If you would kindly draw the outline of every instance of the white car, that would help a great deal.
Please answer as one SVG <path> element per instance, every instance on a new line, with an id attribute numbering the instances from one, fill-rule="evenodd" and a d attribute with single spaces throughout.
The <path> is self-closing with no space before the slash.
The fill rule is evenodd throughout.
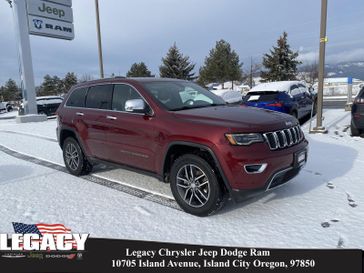
<path id="1" fill-rule="evenodd" d="M 222 89 L 218 90 L 209 90 L 212 92 L 216 95 L 221 97 L 225 102 L 230 103 L 237 103 L 241 101 L 242 101 L 242 97 L 241 92 L 235 90 L 227 89 Z"/>
<path id="2" fill-rule="evenodd" d="M 6 104 L 4 102 L 0 102 L 0 112 L 5 111 L 6 111 Z"/>

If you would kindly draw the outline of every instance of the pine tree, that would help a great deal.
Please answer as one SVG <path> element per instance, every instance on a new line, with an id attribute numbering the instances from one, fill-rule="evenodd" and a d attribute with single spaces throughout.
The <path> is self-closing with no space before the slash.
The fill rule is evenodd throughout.
<path id="1" fill-rule="evenodd" d="M 237 81 L 242 79 L 242 63 L 240 63 L 238 54 L 233 50 L 231 48 L 230 44 L 223 40 L 221 40 L 216 42 L 215 48 L 211 49 L 208 56 L 205 59 L 204 65 L 200 68 L 199 83 L 203 85 L 214 82 L 221 83 L 228 81 Z"/>
<path id="2" fill-rule="evenodd" d="M 5 86 L 1 88 L 1 93 L 0 95 L 4 101 L 13 101 L 21 99 L 21 93 L 19 88 L 16 83 L 13 79 L 9 79 L 5 84 Z"/>
<path id="3" fill-rule="evenodd" d="M 55 76 L 51 77 L 51 76 L 47 74 L 44 78 L 43 82 L 40 87 L 40 89 L 38 95 L 41 96 L 48 96 L 61 94 L 63 89 L 63 85 L 62 81 L 59 77 Z"/>
<path id="4" fill-rule="evenodd" d="M 176 45 L 176 42 L 169 50 L 164 58 L 162 58 L 162 64 L 159 69 L 160 71 L 160 77 L 165 78 L 175 78 L 179 79 L 192 80 L 196 79 L 194 71 L 193 73 L 195 65 L 190 62 L 188 56 L 184 56 L 179 50 Z"/>
<path id="5" fill-rule="evenodd" d="M 127 73 L 126 76 L 129 77 L 152 77 L 151 72 L 147 67 L 144 62 L 139 62 L 141 63 L 136 63 L 132 64 L 131 68 L 130 69 Z"/>
<path id="6" fill-rule="evenodd" d="M 290 48 L 290 46 L 287 41 L 287 34 L 285 31 L 281 37 L 277 41 L 277 46 L 274 46 L 270 51 L 270 53 L 264 55 L 263 60 L 263 65 L 266 70 L 261 72 L 261 76 L 264 81 L 278 81 L 295 80 L 297 75 L 297 66 L 302 63 L 297 60 L 298 52 L 293 52 Z"/>
<path id="7" fill-rule="evenodd" d="M 74 72 L 68 72 L 65 76 L 63 80 L 63 93 L 67 93 L 73 85 L 77 84 L 78 80 L 77 81 L 77 77 Z"/>

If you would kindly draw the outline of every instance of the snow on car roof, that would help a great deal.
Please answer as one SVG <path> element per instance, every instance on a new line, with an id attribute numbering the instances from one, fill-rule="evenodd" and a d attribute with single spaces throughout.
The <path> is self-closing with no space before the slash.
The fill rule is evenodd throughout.
<path id="1" fill-rule="evenodd" d="M 43 104 L 55 104 L 60 103 L 64 100 L 63 99 L 62 97 L 52 96 L 43 96 L 41 97 L 37 97 L 36 99 L 36 103 L 40 105 Z"/>
<path id="2" fill-rule="evenodd" d="M 59 96 L 40 96 L 35 98 L 37 99 L 35 100 L 39 100 L 54 99 L 59 99 L 63 100 L 63 98 Z"/>
<path id="3" fill-rule="evenodd" d="M 242 100 L 242 96 L 240 92 L 238 91 L 233 90 L 229 89 L 221 89 L 217 90 L 209 90 L 216 95 L 221 97 L 224 101 L 230 103 L 234 103 L 238 102 Z"/>
<path id="4" fill-rule="evenodd" d="M 304 82 L 298 81 L 277 81 L 279 82 L 275 82 L 263 83 L 256 86 L 251 89 L 250 92 L 263 91 L 289 91 L 290 87 L 294 84 L 304 84 Z"/>

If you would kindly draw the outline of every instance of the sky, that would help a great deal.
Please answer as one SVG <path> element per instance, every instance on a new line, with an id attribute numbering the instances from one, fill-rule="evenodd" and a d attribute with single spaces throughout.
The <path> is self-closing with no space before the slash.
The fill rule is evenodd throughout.
<path id="1" fill-rule="evenodd" d="M 288 39 L 292 48 L 300 53 L 300 59 L 305 63 L 311 63 L 318 59 L 320 15 L 320 0 L 161 0 L 99 0 L 105 76 L 109 76 L 113 73 L 124 76 L 133 63 L 144 61 L 153 74 L 158 75 L 159 66 L 169 47 L 175 42 L 183 54 L 188 55 L 191 61 L 196 64 L 196 72 L 203 63 L 205 58 L 218 39 L 225 39 L 239 55 L 244 69 L 249 69 L 251 56 L 254 63 L 260 63 L 264 54 L 270 50 L 284 30 L 288 33 Z M 75 33 L 75 39 L 71 41 L 34 36 L 30 37 L 34 72 L 36 84 L 40 84 L 45 74 L 55 75 L 62 77 L 68 72 L 75 72 L 79 78 L 87 74 L 97 79 L 99 74 L 94 0 L 73 0 L 73 9 Z M 326 63 L 336 63 L 348 61 L 364 61 L 364 0 L 329 0 L 327 31 L 328 41 L 326 53 Z M 12 11 L 7 2 L 0 0 L 0 86 L 8 79 L 12 78 L 19 82 L 16 36 Z"/>

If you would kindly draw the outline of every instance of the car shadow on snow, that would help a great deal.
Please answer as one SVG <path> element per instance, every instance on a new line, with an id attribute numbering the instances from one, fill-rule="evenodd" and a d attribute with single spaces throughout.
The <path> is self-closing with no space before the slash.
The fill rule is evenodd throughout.
<path id="1" fill-rule="evenodd" d="M 275 200 L 290 198 L 292 197 L 301 195 L 311 191 L 316 188 L 329 183 L 336 178 L 345 176 L 351 169 L 356 158 L 357 158 L 358 152 L 351 147 L 318 141 L 313 139 L 309 138 L 309 155 L 307 164 L 301 171 L 299 175 L 294 178 L 286 184 L 282 186 L 242 202 L 240 203 L 230 202 L 217 214 L 223 214 L 241 208 L 258 201 L 262 200 L 261 204 L 267 204 Z"/>
<path id="2" fill-rule="evenodd" d="M 31 167 L 27 166 L 19 165 L 1 165 L 0 168 L 0 186 L 4 184 L 7 184 L 30 175 L 33 171 Z"/>

